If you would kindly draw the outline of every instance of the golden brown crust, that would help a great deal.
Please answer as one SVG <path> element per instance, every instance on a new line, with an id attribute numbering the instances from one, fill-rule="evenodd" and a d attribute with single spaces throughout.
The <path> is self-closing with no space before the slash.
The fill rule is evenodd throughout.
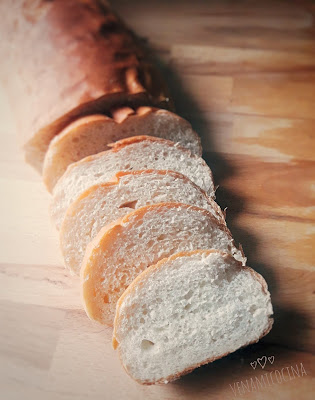
<path id="1" fill-rule="evenodd" d="M 114 322 L 114 327 L 112 341 L 113 348 L 116 350 L 119 346 L 119 342 L 116 335 L 117 327 L 120 323 L 119 310 L 126 296 L 133 293 L 138 284 L 146 280 L 149 275 L 154 271 L 158 269 L 167 262 L 172 261 L 178 258 L 186 256 L 191 256 L 195 254 L 204 254 L 207 256 L 212 253 L 218 253 L 227 258 L 233 259 L 240 269 L 248 270 L 262 286 L 262 290 L 267 294 L 267 284 L 263 277 L 255 271 L 250 268 L 251 267 L 244 266 L 231 255 L 215 249 L 211 249 L 207 250 L 196 250 L 177 253 L 169 257 L 163 259 L 148 268 L 135 278 L 122 295 L 117 303 L 116 310 L 116 314 Z M 200 363 L 195 364 L 176 374 L 164 378 L 157 381 L 145 381 L 135 380 L 139 383 L 145 385 L 161 384 L 173 381 L 189 373 L 200 366 L 210 363 L 229 354 L 228 352 L 217 357 L 209 358 Z M 257 340 L 250 341 L 242 346 L 242 348 L 257 342 L 263 337 L 269 333 L 273 324 L 273 318 L 269 318 L 269 324 L 265 330 Z M 126 372 L 134 379 L 130 374 L 128 370 L 122 361 L 120 354 L 119 355 L 121 362 Z"/>
<path id="2" fill-rule="evenodd" d="M 118 108 L 114 108 L 111 110 L 112 118 L 117 124 L 120 124 L 131 115 L 133 115 L 137 112 L 135 110 L 130 107 L 120 107 Z"/>
<path id="3" fill-rule="evenodd" d="M 147 113 L 152 112 L 156 112 L 160 110 L 161 109 L 155 108 L 157 107 L 142 106 L 137 109 L 137 114 L 141 116 L 141 115 L 145 115 Z"/>
<path id="4" fill-rule="evenodd" d="M 109 144 L 108 145 L 113 151 L 117 151 L 126 146 L 130 144 L 132 144 L 144 141 L 159 142 L 167 143 L 169 145 L 174 145 L 173 141 L 152 136 L 144 135 L 136 135 L 138 136 L 134 136 L 127 138 L 125 138 Z"/>
<path id="5" fill-rule="evenodd" d="M 0 10 L 5 17 L 1 23 L 0 32 L 2 40 L 1 53 L 1 77 L 8 92 L 21 133 L 23 143 L 28 142 L 26 148 L 28 161 L 40 169 L 42 158 L 34 160 L 37 146 L 44 153 L 50 140 L 72 121 L 80 116 L 107 110 L 116 105 L 133 104 L 133 99 L 139 100 L 138 95 L 143 95 L 140 105 L 154 105 L 173 108 L 165 85 L 159 74 L 150 62 L 145 51 L 139 41 L 105 3 L 99 0 L 57 0 L 51 1 L 11 0 L 9 8 L 6 2 L 1 2 Z"/>

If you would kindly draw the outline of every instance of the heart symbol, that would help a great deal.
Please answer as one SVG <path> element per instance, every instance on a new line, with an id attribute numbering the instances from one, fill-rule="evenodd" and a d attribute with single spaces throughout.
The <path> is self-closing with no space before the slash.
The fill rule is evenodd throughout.
<path id="1" fill-rule="evenodd" d="M 267 361 L 267 357 L 265 356 L 264 356 L 260 358 L 257 358 L 257 362 L 258 362 L 262 369 L 264 369 L 265 366 Z"/>
<path id="2" fill-rule="evenodd" d="M 274 356 L 270 356 L 269 358 L 268 356 L 268 361 L 271 363 L 269 364 L 273 364 L 275 356 L 274 358 Z"/>
<path id="3" fill-rule="evenodd" d="M 250 363 L 251 367 L 254 369 L 256 369 L 257 363 L 258 362 L 254 361 Z"/>

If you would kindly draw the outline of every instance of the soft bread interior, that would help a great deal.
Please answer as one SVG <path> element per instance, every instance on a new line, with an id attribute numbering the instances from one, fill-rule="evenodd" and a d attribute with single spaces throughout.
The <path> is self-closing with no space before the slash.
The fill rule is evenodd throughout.
<path id="1" fill-rule="evenodd" d="M 126 107 L 113 110 L 113 114 L 108 116 L 102 115 L 93 115 L 80 118 L 71 124 L 53 139 L 50 144 L 45 157 L 43 169 L 43 179 L 46 185 L 47 189 L 51 192 L 58 180 L 66 170 L 67 166 L 87 156 L 108 150 L 108 144 L 127 137 L 143 134 L 168 139 L 183 146 L 188 149 L 194 154 L 201 155 L 201 149 L 200 140 L 198 136 L 193 130 L 189 122 L 169 111 L 150 107 L 141 107 L 134 110 L 131 108 Z"/>
<path id="2" fill-rule="evenodd" d="M 87 248 L 81 269 L 83 299 L 86 311 L 90 318 L 105 324 L 112 325 L 115 311 L 116 303 L 123 292 L 137 275 L 148 267 L 161 259 L 177 252 L 199 249 L 216 248 L 232 253 L 241 261 L 245 262 L 243 255 L 235 246 L 231 234 L 225 225 L 219 223 L 210 213 L 203 209 L 185 204 L 177 203 L 163 203 L 142 207 L 129 214 L 111 226 L 103 228 Z"/>
<path id="3" fill-rule="evenodd" d="M 114 346 L 118 348 L 123 365 L 129 374 L 136 380 L 143 383 L 167 382 L 200 365 L 212 361 L 238 349 L 243 346 L 256 341 L 270 330 L 272 323 L 271 319 L 272 307 L 266 283 L 261 276 L 249 268 L 243 266 L 230 256 L 216 251 L 197 251 L 173 256 L 144 271 L 129 287 L 119 301 L 115 319 Z"/>
<path id="4" fill-rule="evenodd" d="M 95 185 L 82 194 L 68 209 L 60 231 L 60 243 L 66 266 L 75 273 L 79 274 L 81 265 L 87 244 L 93 239 L 104 226 L 122 217 L 135 209 L 151 204 L 166 202 L 179 202 L 193 205 L 206 209 L 222 223 L 225 223 L 222 212 L 214 200 L 209 197 L 196 185 L 183 175 L 172 171 L 151 170 L 131 171 L 118 173 L 113 180 L 104 184 Z"/>
<path id="5" fill-rule="evenodd" d="M 202 158 L 192 155 L 188 150 L 184 149 L 170 141 L 158 138 L 142 136 L 137 142 L 137 138 L 131 138 L 120 141 L 118 145 L 111 150 L 92 156 L 87 157 L 80 161 L 69 166 L 54 188 L 51 209 L 52 218 L 59 230 L 68 206 L 81 194 L 90 187 L 98 183 L 107 182 L 113 175 L 119 171 L 124 171 L 150 169 L 169 169 L 183 174 L 208 193 L 213 198 L 215 191 L 211 171 Z"/>

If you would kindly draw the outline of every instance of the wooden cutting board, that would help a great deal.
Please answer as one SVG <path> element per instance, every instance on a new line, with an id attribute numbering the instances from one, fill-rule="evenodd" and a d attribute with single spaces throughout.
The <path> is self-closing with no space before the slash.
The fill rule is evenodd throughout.
<path id="1" fill-rule="evenodd" d="M 189 119 L 202 138 L 206 159 L 213 171 L 218 190 L 216 199 L 223 209 L 227 206 L 227 222 L 236 240 L 242 243 L 250 266 L 263 274 L 269 285 L 275 309 L 275 324 L 273 330 L 262 342 L 202 368 L 176 382 L 163 386 L 143 387 L 132 381 L 124 372 L 111 345 L 111 331 L 89 321 L 82 310 L 77 278 L 69 275 L 63 267 L 58 247 L 58 237 L 49 220 L 49 196 L 35 172 L 23 162 L 23 157 L 17 146 L 14 118 L 4 93 L 0 89 L 0 181 L 1 185 L 0 230 L 1 247 L 0 262 L 0 392 L 3 399 L 94 399 L 98 400 L 183 399 L 267 399 L 304 400 L 314 398 L 314 319 L 315 201 L 314 197 L 315 163 L 315 55 L 314 3 L 310 1 L 165 1 L 113 1 L 115 8 L 134 30 L 147 39 L 155 53 L 173 92 L 179 114 Z"/>

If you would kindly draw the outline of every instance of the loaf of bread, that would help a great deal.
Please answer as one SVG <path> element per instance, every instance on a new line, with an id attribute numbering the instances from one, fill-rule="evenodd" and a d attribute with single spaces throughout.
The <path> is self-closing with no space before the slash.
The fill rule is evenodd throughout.
<path id="1" fill-rule="evenodd" d="M 248 344 L 255 342 L 268 333 L 272 325 L 272 307 L 266 282 L 261 276 L 246 266 L 246 259 L 241 248 L 237 248 L 225 222 L 224 214 L 215 202 L 215 189 L 211 170 L 201 157 L 202 151 L 199 138 L 188 122 L 174 113 L 173 104 L 162 78 L 151 62 L 143 45 L 115 14 L 105 0 L 0 0 L 1 23 L 0 28 L 0 78 L 11 103 L 27 161 L 41 173 L 47 188 L 52 193 L 51 216 L 60 234 L 60 242 L 66 265 L 73 273 L 80 274 L 83 303 L 89 317 L 103 324 L 114 325 L 113 346 L 118 349 L 123 365 L 130 376 L 141 384 L 168 382 L 203 364 L 213 361 Z"/>
<path id="2" fill-rule="evenodd" d="M 52 1 L 40 0 L 29 1 L 21 0 L 10 0 L 9 4 L 5 1 L 0 1 L 0 12 L 3 17 L 0 25 L 1 49 L 0 77 L 9 97 L 17 123 L 20 139 L 25 146 L 26 160 L 41 172 L 45 153 L 52 138 L 78 117 L 91 114 L 109 112 L 113 107 L 125 105 L 129 106 L 154 105 L 161 107 L 172 107 L 166 87 L 155 67 L 148 61 L 148 57 L 139 41 L 103 0 L 56 0 Z"/>
<path id="3" fill-rule="evenodd" d="M 150 107 L 141 107 L 134 110 L 129 107 L 125 107 L 114 110 L 112 114 L 112 118 L 102 115 L 95 115 L 81 118 L 71 124 L 51 141 L 44 160 L 43 173 L 43 179 L 47 189 L 51 192 L 56 183 L 70 164 L 90 155 L 109 149 L 108 145 L 116 141 L 135 135 L 146 135 L 159 137 L 168 139 L 188 149 L 194 154 L 201 156 L 201 146 L 199 137 L 193 130 L 190 124 L 182 118 L 175 114 L 166 110 L 158 109 Z"/>
<path id="4" fill-rule="evenodd" d="M 53 191 L 53 197 L 51 205 L 51 212 L 52 218 L 59 230 L 67 209 L 76 198 L 87 189 L 95 184 L 107 182 L 119 171 L 152 169 L 173 170 L 181 173 L 186 176 L 210 195 L 210 197 L 214 197 L 215 190 L 211 171 L 202 158 L 191 154 L 191 152 L 170 141 L 158 138 L 145 136 L 139 136 L 119 141 L 114 143 L 111 150 L 99 153 L 96 155 L 90 156 L 70 165 L 66 171 L 57 183 Z"/>
<path id="5" fill-rule="evenodd" d="M 176 203 L 160 203 L 139 208 L 112 224 L 103 228 L 87 247 L 81 269 L 81 277 L 83 298 L 85 309 L 89 317 L 104 324 L 112 325 L 117 301 L 124 291 L 137 275 L 154 263 L 177 252 L 198 249 L 216 248 L 232 254 L 243 263 L 247 262 L 241 251 L 235 247 L 230 231 L 206 210 L 186 204 Z"/>
<path id="6" fill-rule="evenodd" d="M 165 202 L 181 202 L 203 208 L 210 212 L 221 224 L 225 224 L 224 216 L 220 208 L 214 200 L 207 196 L 205 192 L 183 175 L 173 171 L 151 170 L 119 172 L 111 181 L 93 186 L 80 195 L 69 207 L 60 230 L 60 243 L 65 265 L 76 274 L 79 274 L 83 257 L 87 246 L 103 227 L 116 220 L 121 218 L 134 210 L 147 205 Z"/>
<path id="7" fill-rule="evenodd" d="M 199 366 L 216 360 L 248 344 L 256 342 L 270 331 L 273 321 L 271 317 L 273 311 L 267 286 L 263 277 L 248 267 L 244 267 L 230 255 L 213 250 L 201 250 L 173 255 L 148 268 L 137 277 L 122 295 L 118 302 L 114 325 L 113 344 L 119 351 L 120 358 L 125 369 L 132 378 L 143 384 L 165 383 L 178 378 Z"/>

